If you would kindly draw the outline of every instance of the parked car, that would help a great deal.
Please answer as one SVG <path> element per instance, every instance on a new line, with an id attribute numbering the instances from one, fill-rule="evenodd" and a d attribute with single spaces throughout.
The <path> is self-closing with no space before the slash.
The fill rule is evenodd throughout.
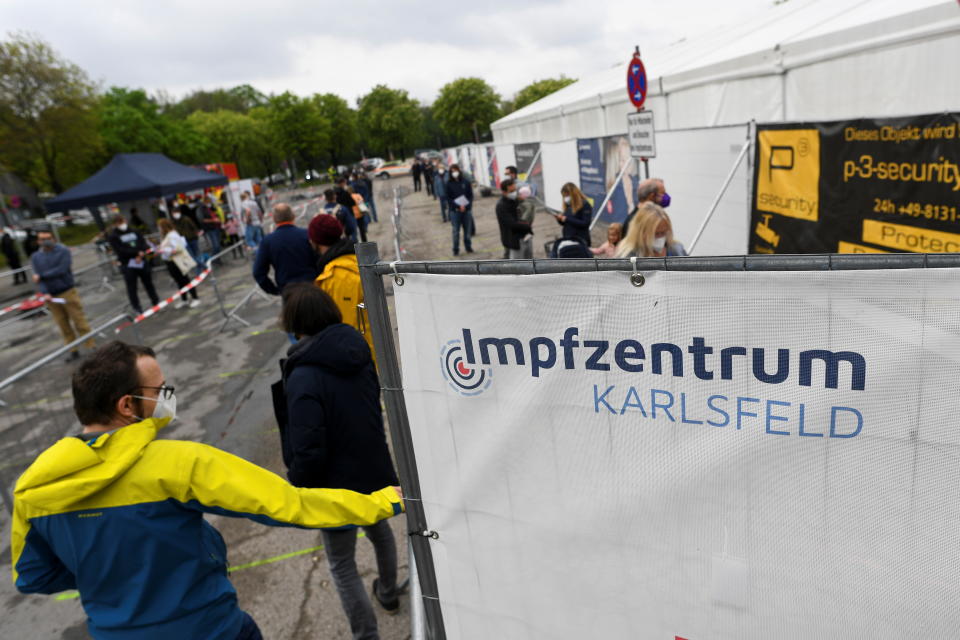
<path id="1" fill-rule="evenodd" d="M 381 167 L 385 164 L 385 159 L 378 157 L 374 157 L 361 160 L 360 163 L 361 168 L 365 171 L 373 172 Z"/>
<path id="2" fill-rule="evenodd" d="M 378 178 L 385 179 L 400 176 L 409 175 L 411 171 L 411 164 L 403 161 L 393 161 L 384 163 L 381 167 L 377 169 L 375 173 Z"/>

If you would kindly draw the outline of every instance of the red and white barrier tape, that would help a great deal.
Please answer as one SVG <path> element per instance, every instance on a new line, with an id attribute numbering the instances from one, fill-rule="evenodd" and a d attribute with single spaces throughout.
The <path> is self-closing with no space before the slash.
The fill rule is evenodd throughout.
<path id="1" fill-rule="evenodd" d="M 174 302 L 180 295 L 184 294 L 197 286 L 207 278 L 211 271 L 209 266 L 196 277 L 192 279 L 189 283 L 174 294 L 155 305 L 137 316 L 131 321 L 118 326 L 115 330 L 116 334 L 128 327 L 138 323 L 153 315 Z"/>
<path id="2" fill-rule="evenodd" d="M 35 294 L 19 302 L 4 308 L 0 310 L 0 316 L 1 316 L 14 311 L 29 311 L 43 305 L 42 294 Z"/>

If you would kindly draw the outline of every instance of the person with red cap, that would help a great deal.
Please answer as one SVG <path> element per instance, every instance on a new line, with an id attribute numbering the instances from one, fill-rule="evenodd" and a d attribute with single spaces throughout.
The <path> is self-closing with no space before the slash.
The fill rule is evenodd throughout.
<path id="1" fill-rule="evenodd" d="M 319 256 L 316 267 L 319 274 L 315 280 L 315 284 L 329 295 L 336 302 L 344 322 L 361 331 L 373 354 L 374 350 L 366 310 L 359 306 L 364 300 L 357 259 L 354 248 L 354 242 L 349 238 L 343 236 L 343 227 L 337 218 L 333 215 L 323 213 L 314 217 L 308 225 L 308 234 L 310 243 Z"/>

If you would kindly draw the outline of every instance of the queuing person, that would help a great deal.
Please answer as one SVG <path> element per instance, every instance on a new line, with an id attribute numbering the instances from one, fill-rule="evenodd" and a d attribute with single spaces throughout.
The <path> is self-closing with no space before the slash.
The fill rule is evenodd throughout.
<path id="1" fill-rule="evenodd" d="M 72 379 L 73 407 L 83 431 L 52 444 L 20 478 L 15 488 L 11 542 L 13 579 L 21 593 L 54 593 L 70 589 L 78 589 L 91 635 L 96 638 L 250 640 L 263 638 L 254 620 L 238 606 L 236 592 L 228 577 L 227 550 L 220 533 L 203 518 L 205 513 L 245 517 L 267 525 L 318 528 L 371 525 L 403 510 L 397 487 L 386 486 L 367 495 L 340 489 L 295 487 L 272 472 L 209 445 L 183 440 L 157 439 L 157 431 L 176 419 L 177 399 L 152 349 L 114 341 L 100 348 L 80 365 Z"/>
<path id="2" fill-rule="evenodd" d="M 512 259 L 523 259 L 522 238 L 532 234 L 530 225 L 519 220 L 517 199 L 518 195 L 516 185 L 512 179 L 506 179 L 501 182 L 501 189 L 502 195 L 496 206 L 496 215 L 500 231 L 501 241 L 508 253 L 507 258 Z"/>
<path id="3" fill-rule="evenodd" d="M 359 178 L 366 187 L 369 197 L 368 204 L 370 216 L 373 222 L 378 222 L 378 218 L 377 213 L 373 181 L 365 171 L 361 170 L 358 174 Z"/>
<path id="4" fill-rule="evenodd" d="M 41 230 L 37 235 L 40 248 L 30 258 L 34 281 L 37 285 L 48 309 L 59 329 L 65 344 L 69 344 L 78 338 L 91 332 L 74 280 L 72 269 L 72 258 L 68 248 L 57 243 L 52 232 L 48 230 Z M 68 362 L 79 358 L 78 350 L 74 346 L 68 357 Z M 86 347 L 93 348 L 95 344 L 92 337 L 84 343 Z"/>
<path id="5" fill-rule="evenodd" d="M 673 235 L 672 224 L 668 215 L 662 207 L 652 202 L 647 202 L 639 207 L 629 231 L 617 246 L 616 257 L 649 257 L 686 256 L 687 254 L 682 244 L 676 241 Z"/>
<path id="6" fill-rule="evenodd" d="M 263 239 L 263 212 L 260 206 L 257 202 L 251 195 L 249 191 L 246 191 L 241 194 L 241 218 L 245 228 L 245 241 L 247 246 L 251 249 L 256 250 Z"/>
<path id="7" fill-rule="evenodd" d="M 421 184 L 422 166 L 419 161 L 415 159 L 413 162 L 411 170 L 413 179 L 414 188 L 414 192 L 419 192 L 421 189 Z"/>
<path id="8" fill-rule="evenodd" d="M 197 225 L 184 211 L 182 206 L 178 209 L 175 209 L 172 214 L 173 222 L 175 228 L 179 234 L 184 238 L 189 255 L 193 258 L 196 264 L 200 265 L 199 236 L 199 231 Z"/>
<path id="9" fill-rule="evenodd" d="M 366 222 L 358 208 L 348 185 L 346 177 L 341 177 L 338 181 L 336 191 L 336 201 L 354 214 L 355 219 L 357 223 L 360 236 L 362 242 L 367 242 L 367 227 Z"/>
<path id="10" fill-rule="evenodd" d="M 231 254 L 234 258 L 243 256 L 243 243 L 240 236 L 241 232 L 241 224 L 238 215 L 233 212 L 225 212 L 224 216 L 225 220 L 223 228 L 227 246 L 232 247 Z"/>
<path id="11" fill-rule="evenodd" d="M 107 238 L 114 253 L 119 261 L 131 307 L 139 314 L 143 313 L 138 294 L 138 280 L 142 283 L 153 305 L 159 304 L 159 298 L 153 284 L 150 263 L 147 253 L 150 249 L 142 234 L 130 228 L 124 217 L 119 215 L 114 220 L 113 228 Z"/>
<path id="12" fill-rule="evenodd" d="M 525 185 L 517 189 L 518 197 L 518 219 L 523 222 L 532 227 L 535 217 L 536 206 L 529 185 Z M 522 258 L 529 259 L 533 259 L 533 235 L 532 231 L 521 239 L 521 248 Z"/>
<path id="13" fill-rule="evenodd" d="M 370 213 L 370 202 L 372 198 L 372 192 L 369 190 L 365 181 L 361 180 L 357 174 L 353 174 L 349 183 L 349 187 L 356 205 L 359 216 L 365 228 L 369 228 L 371 218 Z"/>
<path id="14" fill-rule="evenodd" d="M 221 249 L 221 234 L 222 222 L 215 206 L 209 199 L 198 202 L 198 212 L 202 212 L 201 223 L 201 227 L 203 231 L 203 237 L 207 239 L 210 245 L 211 255 L 217 255 Z"/>
<path id="15" fill-rule="evenodd" d="M 359 330 L 373 353 L 373 344 L 366 310 L 358 306 L 365 301 L 354 244 L 350 239 L 343 237 L 343 227 L 335 217 L 322 214 L 314 217 L 309 224 L 308 232 L 311 245 L 319 256 L 316 263 L 316 269 L 319 274 L 315 280 L 315 284 L 329 295 L 338 307 L 344 322 Z"/>
<path id="16" fill-rule="evenodd" d="M 576 185 L 568 182 L 561 189 L 564 205 L 563 214 L 554 214 L 555 219 L 563 226 L 562 235 L 563 239 L 576 238 L 582 241 L 589 248 L 591 244 L 590 235 L 590 225 L 593 213 L 591 204 Z"/>
<path id="17" fill-rule="evenodd" d="M 446 223 L 450 221 L 449 212 L 449 205 L 446 196 L 446 170 L 442 165 L 438 165 L 434 173 L 433 182 L 433 192 L 435 196 L 439 201 L 442 221 Z"/>
<path id="18" fill-rule="evenodd" d="M 276 226 L 275 230 L 264 238 L 257 253 L 253 268 L 253 277 L 262 290 L 271 295 L 280 295 L 288 284 L 295 282 L 313 281 L 317 275 L 315 254 L 311 247 L 306 229 L 294 225 L 295 216 L 291 207 L 285 203 L 279 203 L 273 207 L 273 215 Z M 270 278 L 269 272 L 273 267 L 275 282 Z"/>
<path id="19" fill-rule="evenodd" d="M 670 195 L 666 192 L 663 180 L 659 178 L 650 178 L 643 181 L 638 185 L 637 194 L 637 205 L 630 213 L 623 224 L 623 231 L 622 231 L 624 238 L 628 234 L 630 225 L 642 205 L 647 202 L 651 202 L 665 208 L 669 206 L 670 202 Z"/>
<path id="20" fill-rule="evenodd" d="M 427 194 L 435 199 L 436 197 L 434 190 L 434 183 L 433 181 L 434 173 L 432 165 L 428 162 L 423 162 L 423 176 Z"/>
<path id="21" fill-rule="evenodd" d="M 34 253 L 40 249 L 38 234 L 36 230 L 30 227 L 27 231 L 27 236 L 24 242 L 24 249 L 28 258 L 31 258 Z"/>
<path id="22" fill-rule="evenodd" d="M 590 250 L 595 257 L 602 258 L 611 258 L 615 257 L 617 246 L 623 237 L 622 230 L 622 225 L 619 223 L 611 223 L 607 229 L 607 240 L 599 248 L 591 248 Z"/>
<path id="23" fill-rule="evenodd" d="M 471 238 L 473 229 L 472 204 L 474 199 L 471 184 L 461 173 L 459 165 L 453 163 L 450 167 L 450 175 L 447 181 L 445 190 L 452 224 L 453 256 L 459 255 L 459 239 L 461 227 L 463 229 L 464 245 L 467 253 L 473 253 Z"/>
<path id="24" fill-rule="evenodd" d="M 0 239 L 0 249 L 6 258 L 7 262 L 9 268 L 14 271 L 13 278 L 13 284 L 15 285 L 27 283 L 27 278 L 26 271 L 21 269 L 23 269 L 16 241 L 13 238 L 11 230 L 5 228 Z"/>
<path id="25" fill-rule="evenodd" d="M 186 240 L 176 230 L 172 222 L 164 217 L 158 221 L 158 228 L 162 236 L 162 240 L 159 248 L 160 254 L 166 265 L 168 271 L 177 286 L 178 290 L 182 289 L 190 283 L 189 272 L 198 265 L 189 253 L 186 246 Z M 188 303 L 188 295 L 194 299 L 189 304 L 192 309 L 200 305 L 196 286 L 186 292 L 180 294 L 180 300 L 175 303 L 174 307 L 179 309 Z"/>
<path id="26" fill-rule="evenodd" d="M 368 493 L 398 483 L 388 448 L 380 406 L 380 385 L 370 350 L 361 333 L 344 323 L 338 305 L 322 289 L 306 284 L 295 284 L 284 290 L 282 320 L 283 330 L 298 336 L 298 342 L 291 346 L 281 367 L 282 379 L 272 388 L 288 480 L 295 486 L 307 488 L 326 487 Z M 375 639 L 379 637 L 376 617 L 356 564 L 357 530 L 350 528 L 322 529 L 323 544 L 332 576 L 354 639 Z M 379 576 L 372 581 L 371 592 L 382 608 L 391 613 L 398 611 L 396 543 L 389 522 L 383 520 L 363 528 L 367 539 L 373 544 Z"/>
<path id="27" fill-rule="evenodd" d="M 336 201 L 336 192 L 332 189 L 326 189 L 324 193 L 325 202 L 322 208 L 324 213 L 335 216 L 340 223 L 344 230 L 344 234 L 355 244 L 358 240 L 358 228 L 357 221 L 353 214 L 353 212 Z"/>

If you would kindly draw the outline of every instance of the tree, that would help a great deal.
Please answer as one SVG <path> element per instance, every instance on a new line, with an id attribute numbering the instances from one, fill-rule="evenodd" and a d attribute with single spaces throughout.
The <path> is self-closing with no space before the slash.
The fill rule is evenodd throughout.
<path id="1" fill-rule="evenodd" d="M 97 133 L 95 108 L 96 102 L 95 87 L 81 68 L 59 56 L 51 47 L 38 38 L 24 34 L 12 34 L 9 41 L 0 43 L 0 153 L 6 165 L 40 190 L 52 190 L 58 193 L 68 186 L 83 179 L 95 165 L 100 152 L 100 139 Z"/>
<path id="2" fill-rule="evenodd" d="M 385 152 L 388 157 L 392 159 L 395 151 L 403 155 L 406 150 L 412 147 L 420 136 L 422 120 L 418 102 L 408 96 L 407 91 L 392 89 L 384 85 L 378 85 L 359 100 L 358 123 L 362 142 L 368 155 L 378 152 Z"/>
<path id="3" fill-rule="evenodd" d="M 109 91 L 101 97 L 99 113 L 99 130 L 103 140 L 104 149 L 108 158 L 117 153 L 136 152 L 162 152 L 167 144 L 165 127 L 158 110 L 158 106 L 150 99 L 142 89 L 131 90 L 112 86 Z"/>
<path id="4" fill-rule="evenodd" d="M 346 100 L 332 93 L 314 95 L 313 100 L 322 116 L 331 124 L 331 130 L 326 150 L 331 165 L 335 167 L 344 159 L 355 150 L 358 138 L 357 133 L 357 112 L 350 108 Z"/>
<path id="5" fill-rule="evenodd" d="M 232 162 L 236 164 L 241 175 L 247 176 L 254 175 L 260 153 L 258 146 L 265 143 L 258 136 L 259 125 L 251 116 L 222 109 L 212 113 L 197 111 L 188 116 L 187 122 L 200 134 L 210 142 L 211 160 Z"/>
<path id="6" fill-rule="evenodd" d="M 530 84 L 518 91 L 513 100 L 509 111 L 513 111 L 518 110 L 551 94 L 577 81 L 562 75 L 558 78 L 546 79 L 536 81 Z M 506 108 L 504 112 L 508 112 Z"/>
<path id="7" fill-rule="evenodd" d="M 499 104 L 500 96 L 481 78 L 460 78 L 443 86 L 437 99 L 432 106 L 434 115 L 445 132 L 455 136 L 461 141 L 472 140 L 478 143 L 482 133 L 488 132 L 490 123 L 497 119 L 500 114 Z"/>
<path id="8" fill-rule="evenodd" d="M 249 115 L 253 128 L 253 135 L 256 141 L 252 151 L 252 158 L 260 173 L 265 176 L 269 176 L 276 172 L 282 159 L 281 144 L 277 133 L 270 120 L 270 113 L 268 107 L 260 106 L 250 110 Z"/>
<path id="9" fill-rule="evenodd" d="M 270 98 L 267 107 L 268 121 L 273 129 L 284 153 L 291 160 L 300 159 L 304 165 L 316 170 L 317 160 L 329 143 L 331 125 L 321 114 L 316 104 L 311 100 L 298 97 L 288 91 Z"/>
<path id="10" fill-rule="evenodd" d="M 246 113 L 252 108 L 265 105 L 268 99 L 263 93 L 249 85 L 245 84 L 228 89 L 198 90 L 186 96 L 177 103 L 169 105 L 165 111 L 169 115 L 176 118 L 184 119 L 196 111 L 214 112 L 224 110 Z"/>

